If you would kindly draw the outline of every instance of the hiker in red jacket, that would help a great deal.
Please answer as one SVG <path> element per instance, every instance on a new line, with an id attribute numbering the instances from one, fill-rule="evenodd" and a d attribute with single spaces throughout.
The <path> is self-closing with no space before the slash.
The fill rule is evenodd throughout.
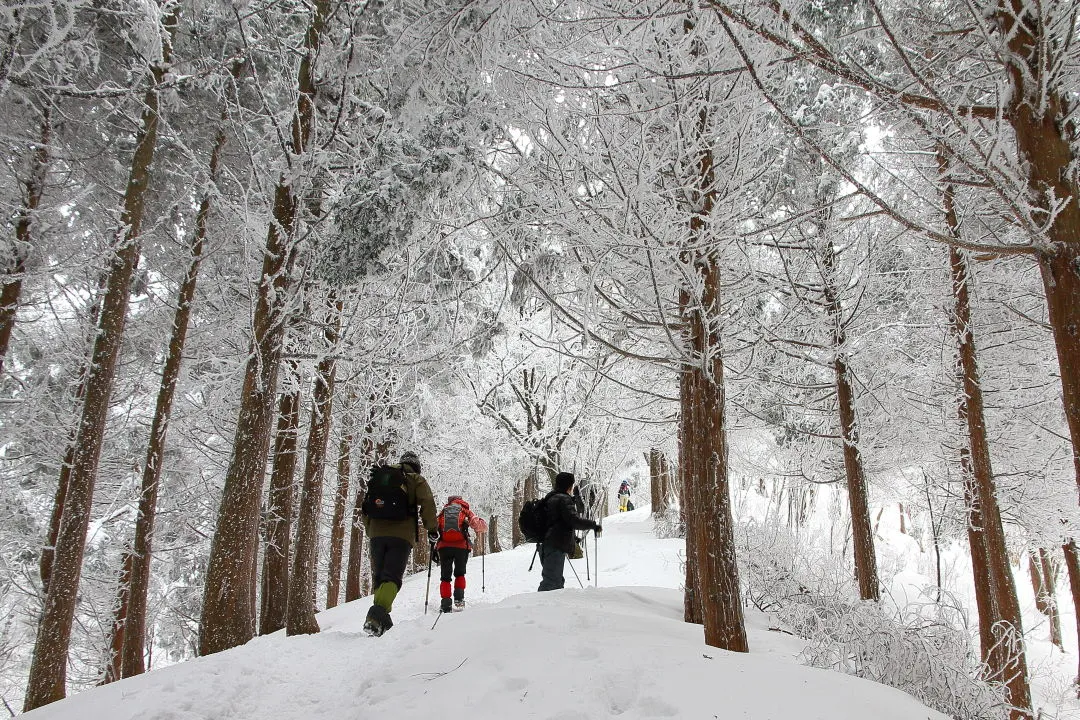
<path id="1" fill-rule="evenodd" d="M 481 534 L 487 530 L 487 523 L 471 511 L 467 502 L 457 495 L 450 497 L 438 516 L 439 539 L 435 546 L 435 550 L 441 570 L 440 586 L 441 612 L 464 609 L 464 594 L 466 586 L 466 565 L 472 545 L 469 529 Z M 451 574 L 454 578 L 453 592 L 451 592 Z"/>

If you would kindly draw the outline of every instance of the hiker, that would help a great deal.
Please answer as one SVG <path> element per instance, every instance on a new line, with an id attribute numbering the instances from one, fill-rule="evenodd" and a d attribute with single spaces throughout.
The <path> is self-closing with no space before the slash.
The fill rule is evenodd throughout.
<path id="1" fill-rule="evenodd" d="M 376 465 L 373 469 L 362 508 L 365 530 L 370 540 L 370 554 L 374 602 L 367 615 L 363 628 L 371 635 L 380 636 L 393 626 L 390 614 L 394 600 L 401 587 L 410 552 L 420 538 L 416 515 L 418 509 L 430 543 L 434 543 L 439 537 L 435 505 L 431 489 L 421 473 L 421 464 L 415 452 L 404 452 L 397 465 Z"/>
<path id="2" fill-rule="evenodd" d="M 464 597 L 466 586 L 466 565 L 473 546 L 469 529 L 481 534 L 487 530 L 487 523 L 470 510 L 469 504 L 459 495 L 452 495 L 439 513 L 437 521 L 439 532 L 439 538 L 434 548 L 441 573 L 440 582 L 441 613 L 464 609 Z M 453 588 L 451 592 L 451 575 L 454 579 Z"/>
<path id="3" fill-rule="evenodd" d="M 618 491 L 619 507 L 619 512 L 625 512 L 633 509 L 632 503 L 630 501 L 631 490 L 628 480 L 623 479 Z"/>
<path id="4" fill-rule="evenodd" d="M 539 555 L 542 567 L 542 580 L 537 591 L 546 591 L 564 588 L 565 583 L 563 572 L 567 555 L 574 551 L 575 543 L 574 530 L 593 530 L 598 536 L 602 531 L 601 525 L 578 514 L 575 501 L 571 494 L 576 483 L 573 473 L 561 472 L 555 476 L 554 490 L 544 498 L 544 504 L 547 515 L 548 527 L 539 548 Z"/>

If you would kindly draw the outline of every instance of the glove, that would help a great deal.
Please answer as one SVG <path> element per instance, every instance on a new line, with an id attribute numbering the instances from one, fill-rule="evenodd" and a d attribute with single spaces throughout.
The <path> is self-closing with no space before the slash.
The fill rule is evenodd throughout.
<path id="1" fill-rule="evenodd" d="M 602 527 L 600 524 L 596 524 L 594 528 L 594 532 L 596 536 L 600 536 L 602 533 Z"/>
<path id="2" fill-rule="evenodd" d="M 438 530 L 431 530 L 427 532 L 429 543 L 433 545 L 437 543 L 440 538 L 440 534 Z"/>

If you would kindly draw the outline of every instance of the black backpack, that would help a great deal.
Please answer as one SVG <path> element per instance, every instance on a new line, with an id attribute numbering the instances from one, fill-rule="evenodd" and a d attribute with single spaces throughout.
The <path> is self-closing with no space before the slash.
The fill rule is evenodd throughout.
<path id="1" fill-rule="evenodd" d="M 524 503 L 518 517 L 518 525 L 526 541 L 538 543 L 542 542 L 549 527 L 549 521 L 545 498 L 533 500 Z"/>
<path id="2" fill-rule="evenodd" d="M 408 501 L 408 484 L 404 473 L 400 466 L 377 465 L 372 468 L 366 494 L 361 510 L 369 518 L 383 520 L 407 520 L 411 515 L 415 518 L 415 510 Z"/>

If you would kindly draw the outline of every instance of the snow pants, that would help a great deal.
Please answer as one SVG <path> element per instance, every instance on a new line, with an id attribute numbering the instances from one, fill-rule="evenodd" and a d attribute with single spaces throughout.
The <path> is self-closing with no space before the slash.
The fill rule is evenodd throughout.
<path id="1" fill-rule="evenodd" d="M 564 588 L 565 580 L 563 574 L 567 553 L 547 545 L 541 544 L 539 550 L 539 554 L 542 570 L 542 580 L 537 591 L 546 591 Z"/>
<path id="2" fill-rule="evenodd" d="M 466 585 L 466 567 L 470 551 L 464 548 L 445 547 L 438 550 L 440 562 L 440 598 L 446 603 L 451 597 L 451 575 L 454 579 L 453 590 L 453 600 L 463 602 Z"/>
<path id="3" fill-rule="evenodd" d="M 407 540 L 391 536 L 371 537 L 370 544 L 370 556 L 372 572 L 372 584 L 374 588 L 374 603 L 384 608 L 387 612 L 391 612 L 393 602 L 402 583 L 408 560 L 412 549 Z"/>

